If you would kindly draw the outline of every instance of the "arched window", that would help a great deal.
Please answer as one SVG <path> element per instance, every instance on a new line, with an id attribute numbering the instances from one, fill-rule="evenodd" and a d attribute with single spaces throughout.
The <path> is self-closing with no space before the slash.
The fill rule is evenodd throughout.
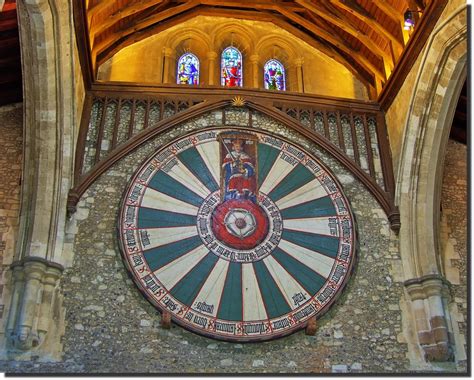
<path id="1" fill-rule="evenodd" d="M 177 84 L 186 84 L 195 85 L 199 84 L 199 60 L 194 54 L 190 53 L 185 53 L 179 58 L 177 68 Z"/>
<path id="2" fill-rule="evenodd" d="M 274 59 L 270 59 L 264 66 L 264 83 L 265 89 L 277 90 L 284 91 L 286 90 L 285 75 L 285 70 L 283 65 L 279 61 Z"/>
<path id="3" fill-rule="evenodd" d="M 242 56 L 239 50 L 233 47 L 228 47 L 222 52 L 221 59 L 221 85 L 228 87 L 242 87 L 242 81 L 243 77 L 242 72 Z"/>

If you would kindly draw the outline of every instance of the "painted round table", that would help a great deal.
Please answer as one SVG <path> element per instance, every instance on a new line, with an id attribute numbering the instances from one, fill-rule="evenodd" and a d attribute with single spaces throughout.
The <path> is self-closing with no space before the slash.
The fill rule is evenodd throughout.
<path id="1" fill-rule="evenodd" d="M 282 138 L 264 133 L 235 128 L 215 128 L 197 132 L 178 139 L 157 151 L 135 173 L 125 194 L 119 218 L 119 240 L 124 261 L 134 280 L 147 299 L 161 311 L 169 312 L 175 322 L 197 333 L 228 341 L 250 341 L 272 339 L 305 327 L 309 319 L 321 315 L 333 302 L 348 280 L 355 258 L 355 222 L 349 204 L 336 178 L 317 158 Z"/>

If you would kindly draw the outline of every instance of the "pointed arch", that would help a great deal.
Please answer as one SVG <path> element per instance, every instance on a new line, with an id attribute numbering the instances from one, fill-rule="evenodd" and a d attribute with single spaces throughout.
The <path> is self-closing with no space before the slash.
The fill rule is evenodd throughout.
<path id="1" fill-rule="evenodd" d="M 222 51 L 221 58 L 221 85 L 227 87 L 242 87 L 243 83 L 243 61 L 241 52 L 236 48 L 232 46 L 229 46 Z"/>
<path id="2" fill-rule="evenodd" d="M 282 91 L 286 91 L 286 78 L 285 69 L 282 63 L 275 59 L 270 59 L 265 63 L 264 68 L 264 85 L 265 89 L 277 90 Z"/>
<path id="3" fill-rule="evenodd" d="M 200 63 L 196 55 L 191 53 L 187 52 L 178 59 L 177 68 L 176 80 L 178 84 L 199 85 L 199 79 L 200 71 L 199 67 Z"/>
<path id="4" fill-rule="evenodd" d="M 414 360 L 441 362 L 451 361 L 453 357 L 464 357 L 463 338 L 455 334 L 457 321 L 451 316 L 453 301 L 450 295 L 451 284 L 446 280 L 439 249 L 439 216 L 442 175 L 446 147 L 458 97 L 467 75 L 467 18 L 466 6 L 462 5 L 435 28 L 424 49 L 411 98 L 398 173 L 397 188 L 395 201 L 400 207 L 401 228 L 400 251 L 405 279 L 404 283 L 409 307 L 412 315 L 410 328 L 417 332 L 417 341 L 410 341 Z"/>

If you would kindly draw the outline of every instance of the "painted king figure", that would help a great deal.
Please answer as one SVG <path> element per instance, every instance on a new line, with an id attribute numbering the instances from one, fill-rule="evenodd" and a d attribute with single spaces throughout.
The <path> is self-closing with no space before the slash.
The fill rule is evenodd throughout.
<path id="1" fill-rule="evenodd" d="M 227 150 L 227 153 L 223 161 L 223 167 L 225 175 L 224 181 L 225 187 L 224 201 L 231 199 L 247 199 L 256 202 L 256 182 L 255 169 L 253 160 L 244 150 L 245 141 L 239 138 L 232 140 L 231 150 Z"/>

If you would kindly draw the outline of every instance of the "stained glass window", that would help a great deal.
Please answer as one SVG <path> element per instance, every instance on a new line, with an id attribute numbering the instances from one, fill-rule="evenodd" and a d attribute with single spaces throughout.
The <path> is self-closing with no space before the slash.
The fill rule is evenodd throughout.
<path id="1" fill-rule="evenodd" d="M 277 60 L 271 58 L 264 66 L 264 83 L 265 89 L 277 90 L 284 91 L 286 90 L 285 77 L 285 71 L 283 65 Z"/>
<path id="2" fill-rule="evenodd" d="M 199 60 L 194 54 L 190 53 L 185 53 L 180 57 L 178 61 L 177 76 L 177 84 L 186 84 L 195 85 L 199 84 Z"/>
<path id="3" fill-rule="evenodd" d="M 228 87 L 242 87 L 242 56 L 238 49 L 232 47 L 228 47 L 222 52 L 221 59 L 221 85 Z"/>

